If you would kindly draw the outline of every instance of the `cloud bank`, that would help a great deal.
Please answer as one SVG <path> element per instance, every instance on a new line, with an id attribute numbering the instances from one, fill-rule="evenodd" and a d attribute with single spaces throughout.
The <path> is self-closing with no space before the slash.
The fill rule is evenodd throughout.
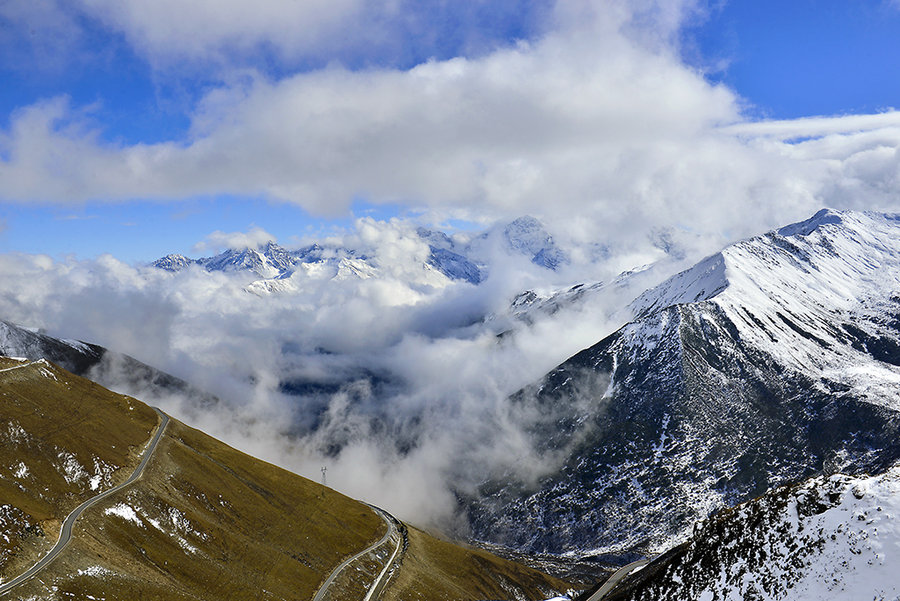
<path id="1" fill-rule="evenodd" d="M 897 113 L 788 121 L 744 123 L 735 93 L 710 83 L 681 61 L 677 46 L 678 28 L 696 8 L 691 4 L 600 2 L 557 2 L 543 35 L 475 57 L 428 61 L 410 69 L 378 68 L 351 70 L 338 65 L 276 78 L 253 72 L 210 90 L 193 109 L 188 137 L 154 144 L 118 144 L 105 141 L 88 107 L 75 107 L 65 98 L 48 99 L 17 110 L 0 136 L 0 197 L 7 202 L 126 202 L 131 198 L 173 199 L 224 194 L 254 196 L 298 205 L 318 216 L 346 215 L 356 198 L 430 211 L 437 220 L 452 216 L 487 220 L 530 213 L 564 224 L 575 235 L 603 238 L 638 228 L 690 230 L 692 235 L 715 237 L 709 247 L 803 217 L 823 205 L 845 208 L 896 206 L 890 190 L 896 175 Z M 189 56 L 201 51 L 166 42 L 163 36 L 190 37 L 156 25 L 163 18 L 143 13 L 162 8 L 119 2 L 109 16 L 133 35 Z M 249 39 L 287 45 L 271 29 L 304 17 L 305 3 L 265 3 L 242 31 Z M 202 30 L 218 44 L 237 44 L 230 32 L 236 17 Z M 320 18 L 341 14 L 364 14 L 362 3 L 337 3 Z M 203 17 L 209 7 L 198 2 L 185 9 L 184 24 Z M 227 3 L 222 14 L 234 17 L 241 3 Z"/>
<path id="2" fill-rule="evenodd" d="M 456 493 L 473 493 L 486 474 L 505 472 L 529 480 L 556 466 L 556 457 L 545 456 L 527 432 L 530 423 L 548 417 L 526 404 L 511 405 L 509 395 L 616 327 L 612 311 L 640 289 L 612 289 L 589 304 L 517 328 L 508 315 L 509 299 L 529 283 L 550 281 L 539 266 L 510 258 L 480 286 L 453 282 L 426 269 L 428 248 L 408 223 L 363 219 L 339 242 L 364 250 L 378 270 L 369 278 L 326 276 L 314 271 L 297 275 L 297 286 L 287 292 L 261 295 L 247 292 L 254 277 L 244 272 L 230 274 L 191 268 L 174 274 L 150 267 L 129 266 L 108 255 L 93 261 L 55 261 L 40 255 L 0 255 L 0 276 L 6 284 L 0 294 L 0 314 L 13 322 L 45 328 L 50 334 L 97 342 L 173 373 L 221 397 L 221 404 L 210 406 L 204 399 L 149 396 L 146 389 L 123 389 L 242 449 L 316 479 L 321 466 L 328 466 L 329 484 L 349 494 L 380 504 L 416 523 L 458 527 Z M 499 333 L 515 327 L 517 334 L 498 337 Z"/>

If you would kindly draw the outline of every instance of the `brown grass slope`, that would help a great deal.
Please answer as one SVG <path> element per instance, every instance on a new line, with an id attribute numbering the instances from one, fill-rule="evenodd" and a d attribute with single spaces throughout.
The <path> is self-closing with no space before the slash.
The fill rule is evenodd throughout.
<path id="1" fill-rule="evenodd" d="M 90 599 L 165 600 L 310 599 L 336 564 L 383 536 L 385 524 L 369 507 L 311 481 L 251 457 L 173 419 L 141 479 L 87 511 L 75 526 L 73 542 L 46 570 L 2 599 Z M 95 457 L 107 464 L 126 466 L 107 479 L 113 484 L 128 477 L 157 423 L 155 412 L 138 401 L 114 394 L 58 368 L 42 365 L 0 373 L 0 397 L 6 422 L 19 424 L 30 435 L 0 448 L 0 506 L 13 504 L 29 515 L 28 523 L 48 530 L 82 499 L 93 495 L 89 483 L 68 483 L 51 468 L 60 451 L 71 453 L 83 465 L 91 465 Z M 463 549 L 410 528 L 409 545 L 384 594 L 384 599 L 541 599 L 546 593 L 565 589 L 567 584 L 482 551 Z M 9 475 L 21 470 L 19 462 L 27 463 L 34 480 L 28 487 Z M 0 541 L 23 523 L 13 515 L 5 526 L 0 512 Z M 0 573 L 5 580 L 20 572 L 10 562 Z M 16 539 L 20 542 L 43 537 L 27 534 Z M 0 360 L 0 369 L 12 365 Z"/>
<path id="2" fill-rule="evenodd" d="M 172 419 L 156 452 L 139 482 L 88 510 L 76 525 L 73 542 L 39 578 L 31 580 L 16 591 L 23 599 L 143 599 L 166 600 L 309 599 L 328 574 L 342 559 L 381 536 L 385 527 L 381 519 L 366 506 L 277 467 L 252 458 Z"/>
<path id="3" fill-rule="evenodd" d="M 72 375 L 48 363 L 24 363 L 0 357 L 0 399 L 0 547 L 0 578 L 16 574 L 31 566 L 57 539 L 61 522 L 81 502 L 127 479 L 138 463 L 140 454 L 157 425 L 158 415 L 146 405 L 104 389 L 89 381 Z"/>
<path id="4" fill-rule="evenodd" d="M 518 563 L 503 559 L 484 550 L 471 548 L 439 539 L 415 528 L 408 527 L 409 546 L 397 571 L 384 593 L 383 601 L 446 601 L 492 599 L 525 599 L 534 600 L 545 599 L 571 588 L 570 584 Z"/>

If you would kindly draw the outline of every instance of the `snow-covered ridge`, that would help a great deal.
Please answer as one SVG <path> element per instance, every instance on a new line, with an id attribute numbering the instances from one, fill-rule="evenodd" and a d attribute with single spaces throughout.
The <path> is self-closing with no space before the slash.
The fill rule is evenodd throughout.
<path id="1" fill-rule="evenodd" d="M 797 245 L 812 247 L 822 243 L 819 239 L 804 241 L 805 237 L 816 232 L 827 233 L 833 229 L 826 226 L 849 227 L 870 230 L 873 222 L 889 223 L 896 220 L 895 216 L 870 213 L 854 213 L 853 217 L 830 209 L 822 209 L 811 218 L 750 239 L 738 242 L 673 276 L 654 288 L 647 291 L 632 303 L 632 312 L 639 317 L 676 304 L 683 304 L 707 300 L 717 296 L 733 285 L 732 277 L 748 266 L 748 258 L 765 261 L 772 259 L 774 265 L 782 261 L 785 253 L 806 257 L 813 253 L 804 254 L 792 246 Z M 858 246 L 850 250 L 855 254 L 869 252 Z M 779 248 L 786 252 L 779 252 Z"/>
<path id="2" fill-rule="evenodd" d="M 819 377 L 842 380 L 854 387 L 859 396 L 882 404 L 900 388 L 900 347 L 895 349 L 896 321 L 900 308 L 893 293 L 900 285 L 900 218 L 895 215 L 825 210 L 809 219 L 730 246 L 640 296 L 630 307 L 638 318 L 673 305 L 706 302 L 715 304 L 737 328 L 742 340 L 792 369 Z"/>
<path id="3" fill-rule="evenodd" d="M 665 281 L 658 286 L 643 293 L 631 304 L 630 309 L 638 319 L 670 306 L 675 305 L 702 301 L 714 297 L 726 289 L 729 285 L 725 272 L 726 261 L 722 253 L 718 253 L 703 260 L 692 268 L 679 273 Z"/>
<path id="4" fill-rule="evenodd" d="M 815 232 L 826 235 L 836 229 L 850 227 L 872 232 L 872 224 L 896 221 L 896 216 L 868 213 L 842 213 L 829 209 L 822 209 L 809 219 L 783 227 L 775 231 L 733 244 L 722 251 L 704 259 L 692 267 L 673 276 L 654 288 L 647 291 L 632 303 L 631 308 L 634 315 L 639 317 L 670 306 L 703 301 L 717 296 L 736 283 L 733 278 L 737 276 L 754 261 L 772 261 L 771 265 L 775 266 L 783 262 L 786 254 L 795 254 L 799 260 L 816 253 L 813 248 L 824 243 L 818 238 L 808 241 L 803 239 Z M 849 250 L 852 254 L 867 253 L 867 249 L 858 244 Z M 757 281 L 758 285 L 778 284 L 774 282 Z M 807 246 L 807 252 L 803 253 L 799 246 Z"/>
<path id="5" fill-rule="evenodd" d="M 192 259 L 176 254 L 171 254 L 156 261 L 152 265 L 160 269 L 173 272 L 180 271 L 193 265 L 199 266 L 210 272 L 251 272 L 263 278 L 276 278 L 289 276 L 299 265 L 339 260 L 342 254 L 336 249 L 327 254 L 322 247 L 316 244 L 293 251 L 288 251 L 274 242 L 270 241 L 255 248 L 229 249 L 215 256 L 196 259 Z"/>
<path id="6" fill-rule="evenodd" d="M 822 226 L 830 224 L 840 224 L 844 222 L 840 213 L 831 209 L 826 208 L 819 211 L 813 216 L 806 220 L 785 226 L 777 230 L 777 233 L 782 236 L 805 236 L 810 234 L 818 229 Z"/>
<path id="7" fill-rule="evenodd" d="M 895 599 L 900 595 L 900 493 L 900 467 L 896 466 L 883 474 L 871 477 L 830 476 L 813 478 L 798 486 L 778 489 L 711 520 L 699 528 L 685 546 L 648 580 L 632 589 L 625 598 L 665 601 L 677 599 L 740 600 L 746 599 L 812 601 L 820 600 Z"/>

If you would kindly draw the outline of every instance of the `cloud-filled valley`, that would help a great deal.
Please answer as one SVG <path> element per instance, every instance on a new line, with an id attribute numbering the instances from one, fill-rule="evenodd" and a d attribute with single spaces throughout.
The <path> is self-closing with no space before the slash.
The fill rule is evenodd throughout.
<path id="1" fill-rule="evenodd" d="M 152 266 L 129 266 L 109 256 L 90 261 L 55 261 L 43 256 L 9 255 L 3 257 L 4 294 L 0 295 L 0 310 L 8 321 L 45 329 L 51 335 L 90 341 L 133 356 L 219 396 L 221 403 L 211 407 L 200 398 L 150 398 L 165 409 L 245 450 L 314 478 L 327 465 L 329 483 L 348 493 L 377 502 L 421 523 L 449 523 L 456 510 L 453 491 L 473 488 L 489 473 L 512 469 L 530 480 L 554 459 L 541 456 L 523 431 L 535 416 L 509 404 L 506 398 L 575 352 L 611 331 L 621 316 L 612 314 L 641 289 L 628 285 L 612 286 L 552 315 L 537 312 L 525 323 L 511 315 L 510 304 L 517 294 L 549 279 L 569 277 L 536 265 L 499 243 L 487 246 L 495 255 L 491 274 L 478 286 L 450 279 L 425 265 L 429 247 L 407 223 L 363 220 L 340 242 L 363 250 L 378 271 L 361 277 L 297 270 L 295 286 L 285 292 L 253 293 L 260 276 L 247 270 L 209 271 L 194 266 L 173 274 Z M 122 385 L 126 391 L 144 399 L 149 392 Z M 104 376 L 109 381 L 115 365 Z"/>

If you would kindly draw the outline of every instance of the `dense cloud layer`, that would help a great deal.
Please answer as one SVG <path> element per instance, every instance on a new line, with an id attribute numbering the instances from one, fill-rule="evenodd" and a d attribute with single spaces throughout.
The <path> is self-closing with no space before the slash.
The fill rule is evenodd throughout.
<path id="1" fill-rule="evenodd" d="M 49 99 L 18 110 L 0 139 L 0 196 L 8 201 L 72 202 L 139 198 L 176 199 L 199 195 L 264 195 L 276 201 L 294 203 L 320 215 L 342 215 L 356 198 L 429 209 L 434 220 L 453 215 L 482 220 L 535 213 L 581 238 L 608 239 L 621 232 L 673 228 L 695 236 L 716 238 L 709 247 L 805 216 L 824 204 L 838 208 L 893 207 L 892 187 L 896 177 L 897 113 L 768 123 L 743 123 L 735 94 L 721 86 L 713 86 L 681 61 L 673 40 L 688 8 L 667 9 L 653 4 L 560 2 L 555 9 L 555 28 L 541 37 L 477 57 L 429 61 L 408 70 L 390 68 L 351 70 L 337 66 L 272 79 L 259 73 L 228 81 L 208 93 L 193 111 L 189 138 L 153 144 L 124 145 L 107 142 L 91 121 L 91 108 L 73 106 L 64 98 Z M 280 10 L 295 10 L 297 3 L 273 4 L 257 18 L 275 23 Z M 153 36 L 154 21 L 134 18 Z M 211 27 L 209 33 L 223 43 L 230 36 Z"/>
<path id="2" fill-rule="evenodd" d="M 512 406 L 506 398 L 572 354 L 608 333 L 623 317 L 610 315 L 646 283 L 600 293 L 590 302 L 545 319 L 538 316 L 530 329 L 510 319 L 507 307 L 513 296 L 529 285 L 567 278 L 497 248 L 489 259 L 497 268 L 480 287 L 452 281 L 426 267 L 428 247 L 407 223 L 363 220 L 339 242 L 365 252 L 376 269 L 372 278 L 337 277 L 313 271 L 295 276 L 297 286 L 288 292 L 258 295 L 247 291 L 256 277 L 247 273 L 210 273 L 196 266 L 175 274 L 150 267 L 131 267 L 107 255 L 95 261 L 56 262 L 43 256 L 7 255 L 0 257 L 0 314 L 13 322 L 46 328 L 51 334 L 100 343 L 173 373 L 223 398 L 218 406 L 199 405 L 198 399 L 145 397 L 146 390 L 126 390 L 244 449 L 314 478 L 322 465 L 329 466 L 329 484 L 422 523 L 447 522 L 456 510 L 453 491 L 472 490 L 486 475 L 502 469 L 529 479 L 554 466 L 555 458 L 540 455 L 523 429 L 537 417 L 527 405 Z M 517 333 L 497 337 L 512 327 Z"/>

